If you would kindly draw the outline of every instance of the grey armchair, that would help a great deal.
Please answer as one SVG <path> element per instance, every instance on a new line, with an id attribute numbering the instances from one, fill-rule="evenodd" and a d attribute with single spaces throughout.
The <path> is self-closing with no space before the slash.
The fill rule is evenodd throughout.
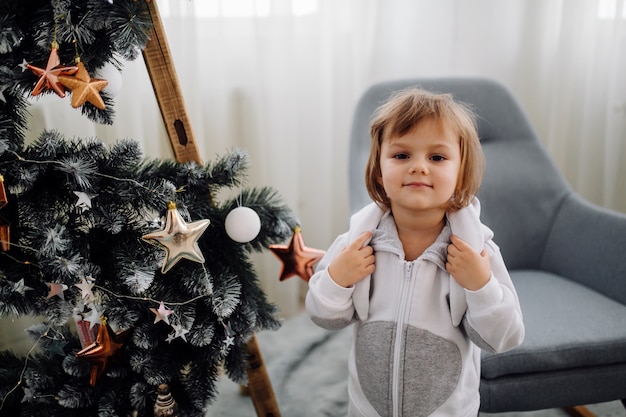
<path id="1" fill-rule="evenodd" d="M 495 241 L 500 247 L 519 295 L 526 327 L 526 338 L 520 347 L 504 354 L 482 354 L 481 412 L 522 411 L 571 406 L 626 399 L 626 215 L 603 209 L 586 202 L 569 187 L 542 146 L 518 103 L 505 87 L 490 80 L 449 78 L 445 79 L 415 79 L 380 83 L 367 90 L 358 104 L 353 124 L 350 151 L 349 179 L 351 212 L 355 211 L 370 201 L 364 185 L 364 168 L 369 150 L 369 120 L 374 110 L 392 91 L 412 86 L 420 86 L 430 91 L 450 93 L 457 99 L 472 105 L 479 117 L 479 133 L 487 161 L 486 173 L 479 195 L 482 207 L 482 219 L 495 233 Z"/>

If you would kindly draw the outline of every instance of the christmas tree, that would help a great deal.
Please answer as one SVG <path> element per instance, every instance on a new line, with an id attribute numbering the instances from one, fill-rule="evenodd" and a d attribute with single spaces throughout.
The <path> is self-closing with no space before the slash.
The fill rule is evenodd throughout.
<path id="1" fill-rule="evenodd" d="M 34 342 L 26 357 L 0 351 L 0 416 L 150 416 L 158 396 L 176 399 L 179 416 L 201 416 L 216 394 L 215 383 L 222 369 L 232 380 L 246 384 L 247 343 L 257 330 L 278 328 L 274 306 L 269 303 L 260 288 L 249 256 L 290 237 L 298 221 L 271 187 L 243 188 L 249 161 L 245 152 L 236 149 L 208 164 L 145 159 L 134 141 L 126 139 L 108 147 L 96 139 L 68 139 L 52 129 L 43 132 L 32 144 L 24 145 L 28 94 L 72 94 L 72 105 L 96 123 L 113 123 L 112 100 L 94 84 L 89 74 L 108 62 L 121 69 L 124 60 L 136 59 L 147 42 L 151 22 L 145 1 L 121 0 L 3 0 L 0 9 L 0 197 L 0 320 L 26 315 L 42 319 L 27 330 Z M 243 206 L 250 208 L 238 221 L 235 233 L 226 226 Z M 232 189 L 233 196 L 221 202 L 216 199 L 222 189 Z"/>

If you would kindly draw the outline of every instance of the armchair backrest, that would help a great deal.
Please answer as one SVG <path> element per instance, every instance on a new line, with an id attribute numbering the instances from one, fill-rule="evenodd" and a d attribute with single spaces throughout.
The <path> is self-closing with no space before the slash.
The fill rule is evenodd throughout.
<path id="1" fill-rule="evenodd" d="M 565 198 L 572 192 L 543 147 L 517 101 L 506 88 L 494 81 L 475 78 L 442 78 L 438 79 L 414 79 L 379 83 L 368 89 L 358 102 L 353 122 L 350 147 L 349 176 L 350 208 L 353 213 L 371 201 L 365 188 L 364 171 L 370 148 L 370 119 L 374 111 L 393 91 L 415 86 L 434 92 L 452 94 L 455 99 L 471 105 L 478 117 L 478 130 L 487 163 L 484 179 L 478 196 L 481 201 L 483 222 L 495 231 L 495 241 L 499 246 L 509 269 L 541 269 L 542 259 L 554 218 Z"/>

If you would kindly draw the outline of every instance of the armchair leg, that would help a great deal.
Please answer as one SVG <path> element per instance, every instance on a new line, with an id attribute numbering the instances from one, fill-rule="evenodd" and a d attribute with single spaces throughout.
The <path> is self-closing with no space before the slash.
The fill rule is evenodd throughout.
<path id="1" fill-rule="evenodd" d="M 572 417 L 596 417 L 596 415 L 590 411 L 584 406 L 575 406 L 571 407 L 566 407 L 562 409 L 566 412 L 566 413 Z"/>

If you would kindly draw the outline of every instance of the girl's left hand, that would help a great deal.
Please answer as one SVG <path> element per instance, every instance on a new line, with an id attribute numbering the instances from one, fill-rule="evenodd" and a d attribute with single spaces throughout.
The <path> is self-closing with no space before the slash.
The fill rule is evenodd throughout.
<path id="1" fill-rule="evenodd" d="M 454 235 L 451 238 L 451 243 L 448 247 L 448 253 L 446 265 L 446 269 L 461 286 L 469 290 L 474 291 L 478 290 L 484 286 L 489 280 L 491 275 L 490 259 L 489 255 L 484 248 L 480 254 L 473 250 L 469 244 Z"/>

